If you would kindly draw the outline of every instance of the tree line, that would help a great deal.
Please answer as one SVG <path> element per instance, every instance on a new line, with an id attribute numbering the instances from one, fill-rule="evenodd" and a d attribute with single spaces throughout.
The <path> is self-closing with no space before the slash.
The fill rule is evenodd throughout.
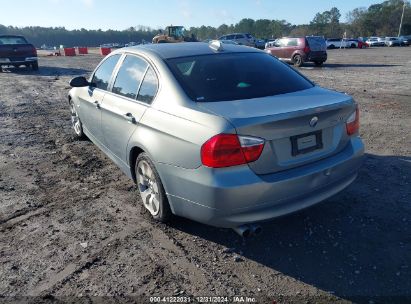
<path id="1" fill-rule="evenodd" d="M 317 13 L 309 24 L 294 25 L 284 20 L 275 20 L 263 19 L 255 20 L 248 18 L 242 19 L 238 23 L 229 25 L 223 24 L 218 27 L 206 26 L 188 28 L 189 35 L 193 34 L 200 40 L 217 38 L 223 35 L 236 32 L 249 33 L 258 38 L 274 38 L 286 36 L 320 35 L 326 37 L 340 38 L 345 34 L 349 37 L 392 36 L 397 36 L 401 17 L 404 8 L 404 15 L 401 35 L 411 35 L 411 7 L 409 1 L 397 0 L 388 0 L 381 3 L 372 5 L 367 8 L 356 8 L 347 14 L 345 23 L 340 22 L 341 14 L 338 8 L 334 7 L 327 11 Z M 98 46 L 105 43 L 121 43 L 150 41 L 160 30 L 143 26 L 131 27 L 123 31 L 113 30 L 88 30 L 83 28 L 79 30 L 68 30 L 63 27 L 47 27 L 30 26 L 21 28 L 17 27 L 0 25 L 0 34 L 16 34 L 25 36 L 32 43 L 38 47 L 44 44 L 52 46 L 64 45 L 69 46 Z"/>

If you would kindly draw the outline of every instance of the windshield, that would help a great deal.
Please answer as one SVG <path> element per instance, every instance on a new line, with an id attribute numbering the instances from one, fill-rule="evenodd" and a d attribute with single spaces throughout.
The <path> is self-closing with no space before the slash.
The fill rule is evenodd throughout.
<path id="1" fill-rule="evenodd" d="M 0 45 L 4 44 L 7 45 L 23 44 L 27 44 L 27 41 L 22 37 L 0 37 Z"/>
<path id="2" fill-rule="evenodd" d="M 168 59 L 167 62 L 174 75 L 188 96 L 195 101 L 204 102 L 225 101 L 247 99 L 263 97 L 294 92 L 307 89 L 313 87 L 313 84 L 290 67 L 268 54 L 262 53 L 233 53 L 229 54 L 217 54 Z"/>

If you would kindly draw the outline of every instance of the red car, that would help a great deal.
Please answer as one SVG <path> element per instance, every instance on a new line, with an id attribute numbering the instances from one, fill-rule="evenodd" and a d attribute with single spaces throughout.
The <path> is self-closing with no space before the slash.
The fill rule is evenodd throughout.
<path id="1" fill-rule="evenodd" d="M 349 39 L 349 44 L 350 42 L 352 47 L 353 45 L 358 48 L 363 49 L 369 47 L 369 45 L 365 42 L 360 39 Z"/>
<path id="2" fill-rule="evenodd" d="M 320 66 L 327 60 L 326 43 L 325 39 L 323 37 L 315 36 L 308 36 L 304 37 L 300 37 L 296 38 L 290 37 L 286 37 L 276 40 L 273 45 L 266 48 L 266 52 L 280 59 L 280 60 L 290 62 L 294 64 L 294 66 L 300 67 L 306 62 L 314 62 L 315 65 Z"/>

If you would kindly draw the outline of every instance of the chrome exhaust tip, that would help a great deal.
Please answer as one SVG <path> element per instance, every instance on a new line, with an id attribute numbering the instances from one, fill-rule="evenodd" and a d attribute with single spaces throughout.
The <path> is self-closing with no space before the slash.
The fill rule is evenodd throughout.
<path id="1" fill-rule="evenodd" d="M 263 229 L 260 225 L 256 224 L 252 224 L 251 226 L 252 234 L 256 236 L 260 235 L 263 231 Z"/>
<path id="2" fill-rule="evenodd" d="M 232 229 L 239 235 L 244 238 L 247 238 L 251 236 L 252 234 L 252 230 L 250 226 L 248 225 L 242 225 Z"/>

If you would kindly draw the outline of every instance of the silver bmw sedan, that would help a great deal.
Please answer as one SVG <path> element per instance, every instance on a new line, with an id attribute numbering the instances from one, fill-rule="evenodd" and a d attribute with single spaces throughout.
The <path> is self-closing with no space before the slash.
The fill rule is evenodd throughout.
<path id="1" fill-rule="evenodd" d="M 76 136 L 86 136 L 116 163 L 121 170 L 135 182 L 144 205 L 155 220 L 166 222 L 173 214 L 214 226 L 241 229 L 249 233 L 247 226 L 306 208 L 326 199 L 347 187 L 356 177 L 365 150 L 359 135 L 359 109 L 351 96 L 319 87 L 287 65 L 266 53 L 250 47 L 224 44 L 213 40 L 209 43 L 188 43 L 145 45 L 117 50 L 105 58 L 97 67 L 90 78 L 76 77 L 70 83 L 73 88 L 69 93 L 72 123 Z"/>

